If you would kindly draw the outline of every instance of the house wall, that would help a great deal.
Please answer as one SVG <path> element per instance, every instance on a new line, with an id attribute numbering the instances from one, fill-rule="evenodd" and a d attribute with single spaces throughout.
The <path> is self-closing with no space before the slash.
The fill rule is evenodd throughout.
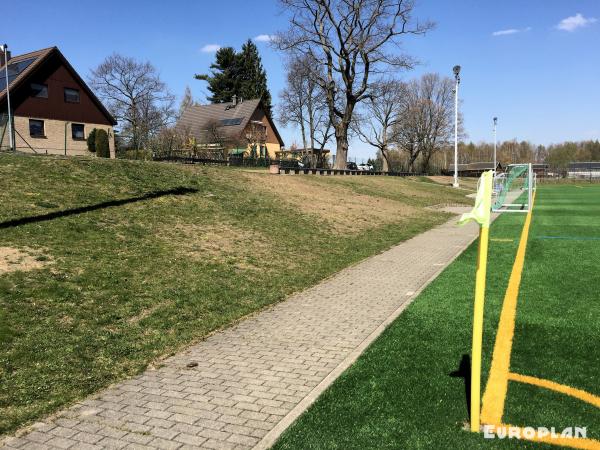
<path id="1" fill-rule="evenodd" d="M 266 148 L 270 158 L 276 158 L 275 152 L 280 151 L 281 145 L 273 128 L 265 113 L 259 108 L 257 108 L 251 117 L 250 121 L 259 121 L 265 125 L 267 134 L 266 139 Z"/>
<path id="2" fill-rule="evenodd" d="M 56 55 L 48 61 L 15 92 L 11 94 L 11 102 L 13 106 L 15 116 L 40 118 L 75 122 L 80 123 L 98 124 L 112 127 L 112 124 L 88 94 L 85 89 L 63 64 L 60 58 Z M 48 98 L 31 97 L 31 83 L 47 84 L 48 88 Z M 69 103 L 64 100 L 64 88 L 79 89 L 80 103 Z"/>
<path id="3" fill-rule="evenodd" d="M 72 136 L 71 123 L 84 123 L 84 135 L 87 137 L 93 128 L 102 129 L 106 130 L 109 136 L 110 157 L 115 158 L 114 134 L 113 127 L 109 125 L 96 123 L 77 122 L 48 119 L 38 116 L 31 117 L 15 116 L 14 120 L 15 130 L 15 143 L 17 151 L 32 153 L 51 154 L 73 156 L 88 156 L 92 155 L 87 149 L 87 145 L 86 140 L 74 140 Z M 29 127 L 29 118 L 44 120 L 44 125 L 45 137 L 34 137 L 30 136 Z M 65 125 L 66 127 L 66 154 L 65 151 Z"/>

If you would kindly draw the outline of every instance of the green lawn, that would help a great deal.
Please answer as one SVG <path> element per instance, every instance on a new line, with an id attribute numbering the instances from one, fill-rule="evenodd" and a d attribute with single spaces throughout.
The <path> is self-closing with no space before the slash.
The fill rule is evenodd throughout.
<path id="1" fill-rule="evenodd" d="M 346 180 L 278 176 L 229 168 L 193 167 L 151 162 L 91 159 L 70 159 L 0 155 L 0 403 L 0 434 L 8 433 L 120 379 L 139 373 L 151 363 L 158 365 L 161 357 L 172 353 L 243 316 L 282 299 L 288 294 L 306 287 L 343 268 L 449 219 L 447 214 L 425 208 L 436 204 L 469 203 L 462 193 L 434 184 L 396 178 L 362 177 Z"/>
<path id="2" fill-rule="evenodd" d="M 438 277 L 345 373 L 283 434 L 275 449 L 457 448 L 554 448 L 546 445 L 512 440 L 486 440 L 480 435 L 462 430 L 469 419 L 463 375 L 467 366 L 461 359 L 470 353 L 471 325 L 476 249 L 475 243 Z M 512 372 L 543 378 L 600 395 L 600 298 L 598 294 L 600 283 L 600 186 L 555 185 L 539 187 L 533 216 L 518 305 L 511 365 Z M 503 422 L 515 425 L 553 427 L 586 426 L 589 438 L 600 439 L 600 410 L 586 403 L 546 390 L 510 381 Z M 499 315 L 525 215 L 504 213 L 492 226 L 489 259 L 488 284 L 485 310 L 483 388 L 487 379 Z"/>

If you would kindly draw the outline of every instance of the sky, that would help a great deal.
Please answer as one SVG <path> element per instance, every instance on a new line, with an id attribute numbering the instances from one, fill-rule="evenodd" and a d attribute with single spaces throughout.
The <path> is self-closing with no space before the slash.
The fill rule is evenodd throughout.
<path id="1" fill-rule="evenodd" d="M 397 74 L 401 79 L 408 80 L 429 72 L 452 75 L 452 67 L 457 64 L 462 66 L 460 91 L 461 106 L 469 141 L 492 140 L 492 117 L 498 116 L 498 140 L 528 140 L 536 144 L 547 144 L 569 140 L 600 139 L 600 0 L 510 0 L 498 1 L 476 0 L 417 0 L 413 16 L 418 19 L 435 21 L 436 27 L 424 36 L 410 36 L 403 40 L 403 51 L 419 60 L 419 64 L 414 70 Z M 6 42 L 14 55 L 56 45 L 84 78 L 107 56 L 114 52 L 152 63 L 175 96 L 181 97 L 187 84 L 198 102 L 206 102 L 206 82 L 194 80 L 194 74 L 207 72 L 217 48 L 230 45 L 238 50 L 247 39 L 254 39 L 260 51 L 274 104 L 284 86 L 285 76 L 284 57 L 268 44 L 269 35 L 287 28 L 288 17 L 276 0 L 229 0 L 225 2 L 210 0 L 171 0 L 165 3 L 146 0 L 112 1 L 65 0 L 41 1 L 31 0 L 27 2 L 9 2 L 3 7 L 0 42 Z M 351 144 L 349 157 L 361 161 L 374 154 L 376 150 L 355 139 Z M 286 146 L 301 141 L 298 130 L 279 127 Z"/>

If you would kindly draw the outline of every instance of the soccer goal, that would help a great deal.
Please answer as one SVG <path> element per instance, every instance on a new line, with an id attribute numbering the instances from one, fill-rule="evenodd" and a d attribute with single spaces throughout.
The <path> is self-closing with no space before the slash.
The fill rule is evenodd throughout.
<path id="1" fill-rule="evenodd" d="M 526 164 L 512 164 L 507 166 L 507 170 L 503 173 L 496 173 L 494 178 L 492 208 L 493 212 L 529 212 L 532 204 L 533 194 L 536 188 L 536 177 L 532 167 L 532 163 Z"/>

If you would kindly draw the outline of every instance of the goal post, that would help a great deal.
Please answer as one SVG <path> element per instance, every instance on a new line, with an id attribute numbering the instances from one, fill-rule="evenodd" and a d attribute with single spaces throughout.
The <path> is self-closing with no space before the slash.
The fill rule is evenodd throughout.
<path id="1" fill-rule="evenodd" d="M 533 193 L 536 188 L 536 177 L 531 163 L 525 164 L 512 164 L 507 166 L 507 170 L 503 173 L 495 173 L 493 188 L 492 211 L 496 212 L 521 212 L 526 213 L 530 211 L 533 198 Z"/>

